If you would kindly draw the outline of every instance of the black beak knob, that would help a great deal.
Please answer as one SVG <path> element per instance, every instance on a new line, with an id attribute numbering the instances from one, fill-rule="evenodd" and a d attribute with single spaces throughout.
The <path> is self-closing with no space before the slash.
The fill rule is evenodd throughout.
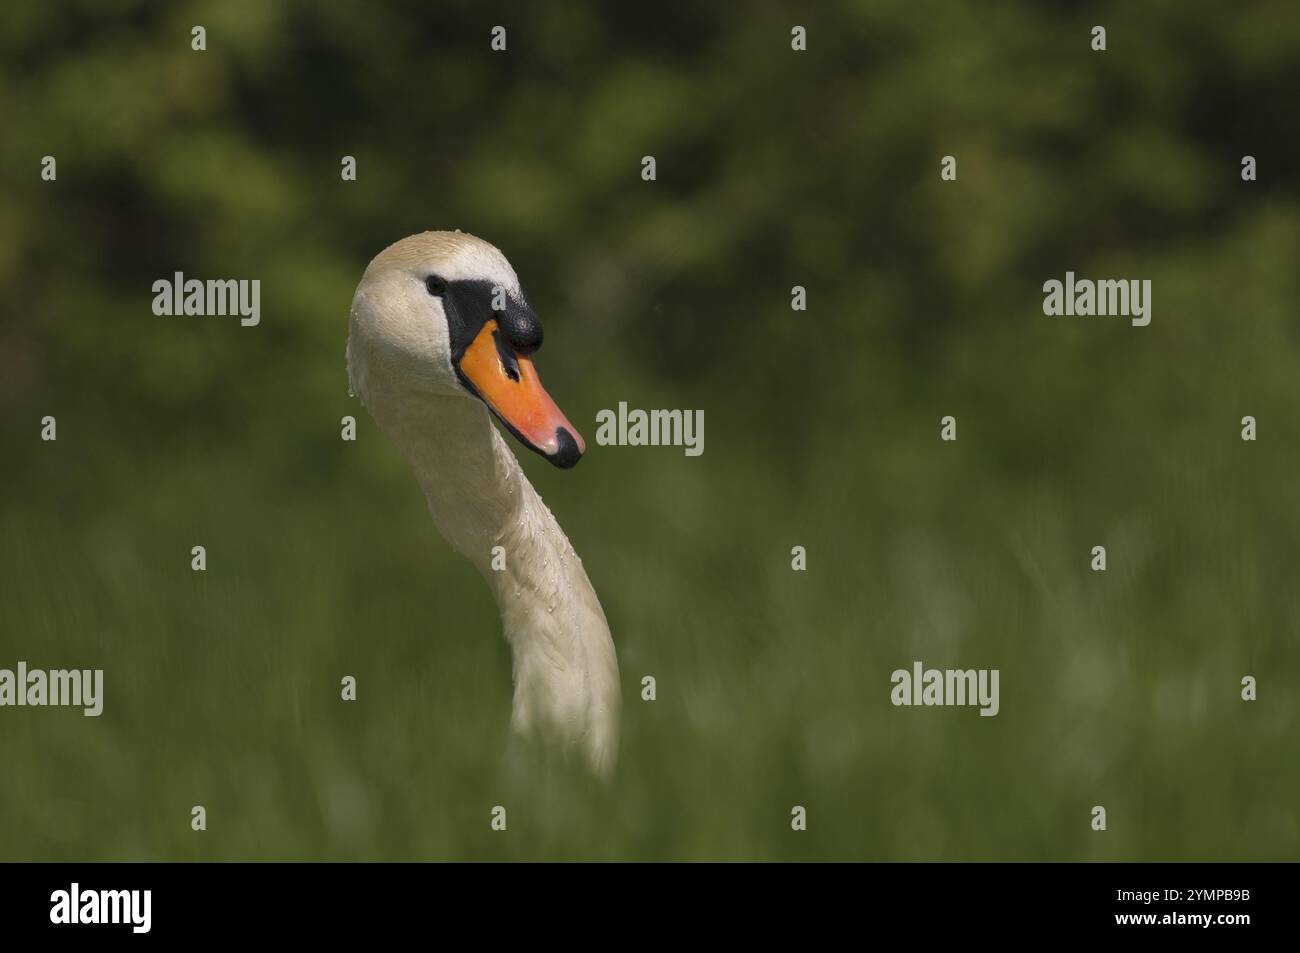
<path id="1" fill-rule="evenodd" d="M 543 331 L 539 320 L 529 305 L 513 305 L 504 311 L 495 312 L 494 316 L 507 342 L 520 355 L 529 356 L 541 347 L 543 339 Z"/>

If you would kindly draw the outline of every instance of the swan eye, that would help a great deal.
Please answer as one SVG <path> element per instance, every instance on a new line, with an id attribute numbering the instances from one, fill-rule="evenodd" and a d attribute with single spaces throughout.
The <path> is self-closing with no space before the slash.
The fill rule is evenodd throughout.
<path id="1" fill-rule="evenodd" d="M 425 282 L 426 288 L 429 294 L 436 297 L 441 297 L 447 292 L 447 284 L 445 280 L 435 275 L 428 276 Z"/>

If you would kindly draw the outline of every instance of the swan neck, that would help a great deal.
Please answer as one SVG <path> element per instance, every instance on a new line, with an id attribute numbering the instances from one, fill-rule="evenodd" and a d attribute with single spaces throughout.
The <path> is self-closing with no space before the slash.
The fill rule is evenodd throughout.
<path id="1" fill-rule="evenodd" d="M 541 730 L 564 738 L 581 750 L 598 773 L 609 773 L 616 753 L 620 695 L 616 656 L 604 614 L 581 562 L 559 524 L 528 481 L 518 461 L 491 422 L 487 409 L 476 401 L 436 397 L 382 422 L 408 459 L 425 494 L 433 520 L 446 540 L 477 567 L 494 590 L 511 652 L 515 691 L 512 726 L 523 734 Z"/>

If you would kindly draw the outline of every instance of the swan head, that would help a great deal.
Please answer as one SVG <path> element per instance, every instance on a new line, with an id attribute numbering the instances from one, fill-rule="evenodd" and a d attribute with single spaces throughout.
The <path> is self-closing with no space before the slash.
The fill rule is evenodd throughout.
<path id="1" fill-rule="evenodd" d="M 433 231 L 410 236 L 386 248 L 369 263 L 352 301 L 347 352 L 351 389 L 373 410 L 372 400 L 378 391 L 403 397 L 439 396 L 481 401 L 520 442 L 560 468 L 572 468 L 586 450 L 583 439 L 542 387 L 532 357 L 542 344 L 542 328 L 505 256 L 488 242 L 460 232 Z"/>

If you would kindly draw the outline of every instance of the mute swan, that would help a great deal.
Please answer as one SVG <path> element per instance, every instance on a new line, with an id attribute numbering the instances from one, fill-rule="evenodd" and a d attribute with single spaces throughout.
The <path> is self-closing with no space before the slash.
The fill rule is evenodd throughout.
<path id="1" fill-rule="evenodd" d="M 561 469 L 574 466 L 585 450 L 585 442 L 541 386 L 531 356 L 542 344 L 542 329 L 507 258 L 493 245 L 465 233 L 444 231 L 419 233 L 390 245 L 369 263 L 352 300 L 347 351 L 350 387 L 410 463 L 441 535 L 478 568 L 495 592 L 512 658 L 514 688 L 512 728 L 518 734 L 558 738 L 567 750 L 576 750 L 598 775 L 609 776 L 617 754 L 620 689 L 616 656 L 604 613 L 577 554 L 490 420 L 489 409 L 519 441 Z"/>

